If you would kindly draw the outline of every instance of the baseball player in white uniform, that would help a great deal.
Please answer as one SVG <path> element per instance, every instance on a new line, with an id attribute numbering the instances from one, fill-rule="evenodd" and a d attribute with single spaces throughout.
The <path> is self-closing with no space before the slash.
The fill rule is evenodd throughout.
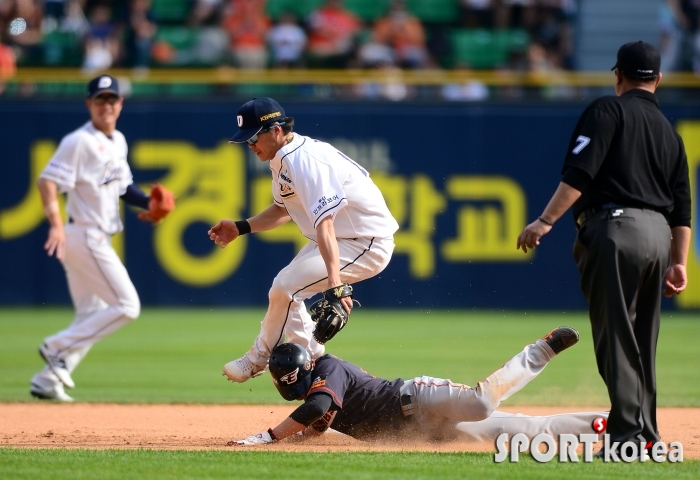
<path id="1" fill-rule="evenodd" d="M 312 336 L 314 324 L 304 305 L 304 300 L 340 285 L 358 282 L 378 274 L 388 265 L 394 248 L 393 235 L 398 229 L 398 224 L 389 211 L 381 193 L 364 168 L 329 144 L 292 132 L 294 121 L 274 99 L 264 97 L 250 100 L 239 109 L 237 118 L 239 130 L 231 139 L 231 143 L 246 143 L 261 161 L 268 161 L 272 174 L 273 203 L 259 215 L 240 221 L 223 220 L 209 230 L 210 238 L 223 248 L 242 234 L 271 230 L 291 220 L 295 222 L 303 235 L 311 240 L 275 278 L 269 293 L 269 306 L 259 334 L 250 350 L 242 357 L 224 365 L 224 375 L 233 382 L 243 382 L 264 372 L 272 349 L 288 337 L 289 341 L 301 345 L 314 359 L 324 355 L 325 347 Z M 346 313 L 351 313 L 352 297 L 339 299 Z"/>
<path id="2" fill-rule="evenodd" d="M 38 180 L 38 187 L 50 226 L 48 237 L 44 247 L 49 255 L 55 255 L 64 267 L 76 316 L 68 328 L 46 338 L 39 351 L 47 365 L 32 378 L 30 392 L 36 398 L 69 401 L 74 400 L 64 392 L 64 387 L 73 388 L 74 384 L 71 373 L 85 356 L 93 344 L 140 316 L 140 300 L 125 268 L 111 245 L 111 236 L 121 231 L 123 227 L 119 213 L 119 199 L 148 210 L 150 197 L 133 184 L 132 174 L 127 161 L 127 144 L 123 134 L 116 129 L 116 123 L 122 109 L 123 99 L 119 93 L 117 80 L 108 75 L 102 75 L 89 82 L 86 104 L 91 120 L 63 138 L 59 146 Z M 58 207 L 57 194 L 66 192 L 68 221 L 65 227 Z"/>

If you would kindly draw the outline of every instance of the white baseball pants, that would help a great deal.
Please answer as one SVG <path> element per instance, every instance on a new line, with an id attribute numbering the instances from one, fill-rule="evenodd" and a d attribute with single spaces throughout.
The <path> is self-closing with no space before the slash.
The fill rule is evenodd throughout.
<path id="1" fill-rule="evenodd" d="M 599 412 L 583 412 L 567 413 L 543 416 L 533 416 L 494 411 L 487 419 L 475 422 L 460 422 L 455 427 L 462 439 L 472 441 L 494 441 L 500 435 L 506 432 L 510 437 L 521 432 L 531 439 L 541 433 L 548 434 L 556 439 L 560 434 L 568 434 L 579 435 L 585 433 L 595 433 L 602 434 L 606 432 L 595 432 L 592 425 L 595 419 L 601 417 L 607 419 L 610 412 L 605 411 Z"/>
<path id="2" fill-rule="evenodd" d="M 269 306 L 261 325 L 261 330 L 248 354 L 251 361 L 261 367 L 267 364 L 271 351 L 275 346 L 286 341 L 297 343 L 306 349 L 314 360 L 324 354 L 325 347 L 314 340 L 312 335 L 314 324 L 304 304 L 305 300 L 327 289 L 327 269 L 316 242 L 308 242 L 296 256 L 275 278 L 269 293 Z M 352 284 L 370 278 L 384 270 L 389 263 L 394 247 L 393 237 L 383 238 L 338 239 L 341 282 Z"/>
<path id="3" fill-rule="evenodd" d="M 65 359 L 68 370 L 72 372 L 93 344 L 139 316 L 140 312 L 140 301 L 135 288 L 124 266 L 111 245 L 111 237 L 97 228 L 68 223 L 65 227 L 66 237 L 66 245 L 63 263 L 70 293 L 75 310 L 75 317 L 70 327 L 44 339 L 51 353 Z M 58 380 L 46 366 L 34 379 L 40 385 L 47 388 Z"/>

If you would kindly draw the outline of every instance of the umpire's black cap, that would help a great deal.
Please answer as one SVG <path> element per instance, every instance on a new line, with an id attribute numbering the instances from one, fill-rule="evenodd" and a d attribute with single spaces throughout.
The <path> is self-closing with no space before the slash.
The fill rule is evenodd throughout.
<path id="1" fill-rule="evenodd" d="M 617 61 L 615 65 L 611 70 L 617 68 L 627 77 L 637 79 L 652 79 L 659 76 L 661 59 L 658 50 L 652 45 L 642 41 L 637 41 L 625 44 L 620 47 L 617 53 Z"/>
<path id="2" fill-rule="evenodd" d="M 103 74 L 91 80 L 88 85 L 87 98 L 91 99 L 103 93 L 109 93 L 120 96 L 118 83 L 116 79 L 109 75 Z"/>
<path id="3" fill-rule="evenodd" d="M 229 143 L 242 143 L 249 139 L 261 131 L 265 126 L 282 121 L 286 118 L 284 110 L 277 101 L 268 97 L 259 97 L 251 100 L 242 105 L 239 110 L 237 116 L 237 123 L 240 130 L 229 139 Z"/>

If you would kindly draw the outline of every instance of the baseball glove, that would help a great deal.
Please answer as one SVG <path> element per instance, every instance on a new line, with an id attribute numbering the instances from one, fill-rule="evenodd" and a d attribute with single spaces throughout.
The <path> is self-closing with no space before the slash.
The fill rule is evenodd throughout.
<path id="1" fill-rule="evenodd" d="M 352 297 L 353 289 L 351 285 L 344 284 L 327 290 L 322 293 L 322 298 L 312 304 L 310 308 L 311 318 L 316 324 L 313 332 L 313 336 L 319 344 L 324 344 L 335 336 L 346 324 L 349 318 L 340 301 L 344 297 Z"/>
<path id="2" fill-rule="evenodd" d="M 143 221 L 150 222 L 155 224 L 159 222 L 169 214 L 175 207 L 175 195 L 163 186 L 155 182 L 151 189 L 151 192 L 148 211 L 138 213 L 138 218 Z"/>

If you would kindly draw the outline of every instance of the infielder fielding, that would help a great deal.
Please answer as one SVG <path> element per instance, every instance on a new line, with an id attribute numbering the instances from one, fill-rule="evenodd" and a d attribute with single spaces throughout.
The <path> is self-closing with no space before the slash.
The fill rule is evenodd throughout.
<path id="1" fill-rule="evenodd" d="M 210 239 L 223 248 L 240 235 L 271 230 L 292 219 L 310 241 L 275 278 L 269 293 L 269 306 L 259 334 L 250 350 L 242 357 L 225 365 L 223 372 L 231 381 L 242 382 L 265 372 L 271 350 L 288 336 L 290 341 L 299 344 L 315 359 L 325 354 L 324 343 L 329 340 L 345 325 L 352 307 L 352 284 L 378 274 L 388 265 L 394 248 L 393 235 L 399 226 L 390 213 L 380 191 L 364 168 L 329 144 L 291 132 L 295 122 L 274 99 L 262 97 L 250 100 L 239 109 L 237 118 L 239 130 L 231 139 L 231 143 L 246 143 L 261 161 L 268 161 L 272 174 L 273 203 L 259 215 L 240 221 L 222 220 L 209 230 Z M 324 297 L 313 305 L 310 316 L 303 302 L 321 291 Z"/>
<path id="2" fill-rule="evenodd" d="M 302 432 L 301 437 L 320 435 L 330 428 L 361 440 L 390 440 L 413 439 L 440 440 L 458 437 L 470 440 L 491 440 L 503 433 L 524 433 L 531 438 L 540 433 L 556 436 L 563 433 L 594 433 L 592 422 L 599 417 L 607 418 L 606 412 L 591 412 L 535 417 L 495 411 L 498 405 L 540 374 L 552 358 L 578 341 L 578 333 L 570 327 L 560 327 L 525 348 L 501 368 L 473 387 L 430 376 L 416 377 L 410 380 L 396 379 L 392 381 L 372 376 L 357 366 L 332 355 L 325 355 L 313 361 L 306 350 L 295 344 L 285 343 L 273 349 L 269 364 L 272 379 L 281 396 L 287 400 L 303 399 L 304 403 L 279 425 L 241 440 L 231 441 L 227 445 L 246 445 L 267 444 Z"/>
<path id="3" fill-rule="evenodd" d="M 127 143 L 122 133 L 115 129 L 123 104 L 116 79 L 108 75 L 102 75 L 89 82 L 86 104 L 91 120 L 64 138 L 38 180 L 38 186 L 50 228 L 44 248 L 49 255 L 55 255 L 64 267 L 75 312 L 75 319 L 68 328 L 46 338 L 39 351 L 47 365 L 31 379 L 30 394 L 41 399 L 72 400 L 63 387 L 74 388 L 71 374 L 90 349 L 93 344 L 139 316 L 140 300 L 125 268 L 111 245 L 111 237 L 123 229 L 119 213 L 119 199 L 148 210 L 137 215 L 144 221 L 158 222 L 174 208 L 174 196 L 162 186 L 155 184 L 149 197 L 134 184 L 127 160 Z M 68 224 L 64 225 L 57 202 L 58 192 L 67 193 Z"/>
<path id="4" fill-rule="evenodd" d="M 581 288 L 588 302 L 598 369 L 607 386 L 611 404 L 608 431 L 612 442 L 656 443 L 659 439 L 656 416 L 655 354 L 660 324 L 661 292 L 669 297 L 682 292 L 687 286 L 686 264 L 690 241 L 691 199 L 688 164 L 682 139 L 659 109 L 655 92 L 661 80 L 659 52 L 651 45 L 640 41 L 626 44 L 619 48 L 614 68 L 616 96 L 598 98 L 583 112 L 572 134 L 562 173 L 562 181 L 540 217 L 524 229 L 517 240 L 517 246 L 525 251 L 536 246 L 571 205 L 579 229 L 573 252 L 581 277 Z"/>

